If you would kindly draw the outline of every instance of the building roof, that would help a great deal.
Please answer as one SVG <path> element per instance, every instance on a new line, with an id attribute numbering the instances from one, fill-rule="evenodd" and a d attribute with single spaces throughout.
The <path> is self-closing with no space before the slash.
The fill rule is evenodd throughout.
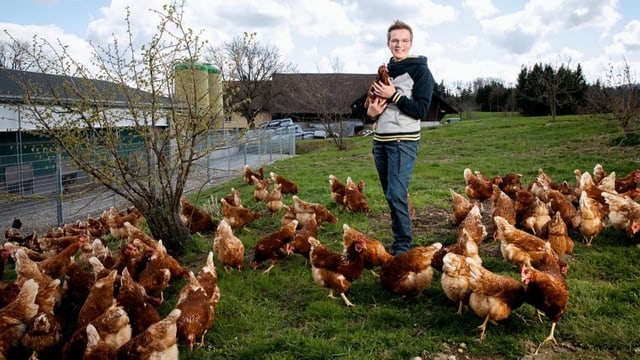
<path id="1" fill-rule="evenodd" d="M 26 97 L 25 86 L 32 92 L 30 96 L 33 100 L 44 103 L 55 102 L 71 102 L 89 98 L 99 101 L 108 106 L 126 106 L 132 96 L 141 101 L 151 101 L 152 97 L 150 93 L 119 84 L 107 81 L 41 73 L 0 68 L 0 103 L 23 103 Z"/>
<path id="2" fill-rule="evenodd" d="M 281 92 L 281 96 L 275 98 L 270 109 L 272 113 L 322 114 L 329 111 L 336 114 L 352 114 L 351 106 L 366 94 L 371 83 L 376 78 L 376 74 L 346 74 L 336 73 L 314 74 L 295 74 L 274 74 L 272 78 L 273 88 Z"/>

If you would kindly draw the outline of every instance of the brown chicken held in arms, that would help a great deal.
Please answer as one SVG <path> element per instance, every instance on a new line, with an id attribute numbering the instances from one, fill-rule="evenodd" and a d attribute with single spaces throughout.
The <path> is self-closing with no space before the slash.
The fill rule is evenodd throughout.
<path id="1" fill-rule="evenodd" d="M 260 212 L 254 211 L 243 207 L 233 206 L 227 203 L 225 199 L 221 199 L 222 209 L 222 214 L 223 218 L 229 225 L 233 229 L 242 229 L 248 224 L 261 217 L 262 215 Z"/>
<path id="2" fill-rule="evenodd" d="M 361 254 L 364 260 L 364 267 L 373 271 L 374 267 L 380 266 L 392 260 L 393 256 L 386 249 L 383 243 L 380 241 L 365 235 L 365 234 L 351 227 L 346 222 L 343 226 L 343 251 L 346 253 L 353 243 L 363 240 L 366 244 L 366 247 Z"/>
<path id="3" fill-rule="evenodd" d="M 204 210 L 199 208 L 182 197 L 181 201 L 181 218 L 186 227 L 190 230 L 191 233 L 207 233 L 215 231 L 217 225 L 212 218 L 211 215 Z"/>
<path id="4" fill-rule="evenodd" d="M 312 272 L 312 277 L 317 284 L 330 290 L 328 297 L 334 299 L 333 291 L 338 292 L 342 298 L 346 306 L 353 306 L 346 296 L 345 293 L 350 287 L 353 282 L 360 277 L 364 268 L 364 260 L 362 253 L 367 248 L 366 241 L 361 239 L 352 243 L 344 253 L 338 253 L 324 246 L 316 238 L 310 238 L 309 241 L 311 243 L 310 260 Z"/>
<path id="5" fill-rule="evenodd" d="M 554 334 L 557 322 L 563 317 L 568 307 L 569 290 L 566 281 L 562 275 L 556 272 L 550 271 L 540 271 L 531 267 L 523 266 L 521 273 L 522 282 L 525 284 L 525 301 L 533 306 L 548 317 L 552 323 L 550 334 L 545 339 L 537 348 L 535 354 L 538 354 L 539 349 L 547 342 L 552 341 L 557 344 Z"/>
<path id="6" fill-rule="evenodd" d="M 254 188 L 253 199 L 257 202 L 265 201 L 269 194 L 270 181 L 267 179 L 264 180 L 256 178 L 255 176 L 251 176 L 253 186 L 254 184 Z"/>
<path id="7" fill-rule="evenodd" d="M 493 193 L 493 184 L 499 185 L 502 181 L 502 177 L 499 175 L 490 180 L 486 180 L 479 177 L 474 174 L 469 168 L 464 168 L 465 190 L 465 195 L 470 199 L 478 200 L 480 202 L 481 208 L 484 201 L 490 199 Z"/>
<path id="8" fill-rule="evenodd" d="M 381 97 L 375 95 L 373 86 L 375 82 L 380 82 L 386 85 L 390 85 L 391 83 L 386 65 L 387 64 L 383 64 L 378 67 L 378 70 L 376 78 L 371 84 L 368 91 L 364 106 L 366 110 L 372 102 Z M 385 101 L 386 99 L 381 98 Z"/>
<path id="9" fill-rule="evenodd" d="M 442 260 L 443 264 L 442 269 L 441 282 L 441 286 L 446 296 L 451 300 L 459 304 L 457 314 L 462 315 L 463 311 L 468 307 L 469 299 L 471 292 L 470 276 L 471 276 L 469 268 L 466 263 L 465 256 L 451 252 L 446 254 Z"/>
<path id="10" fill-rule="evenodd" d="M 315 213 L 317 223 L 320 224 L 324 222 L 337 223 L 339 218 L 332 213 L 331 213 L 327 207 L 321 204 L 308 202 L 301 199 L 296 195 L 292 196 L 294 213 L 296 214 L 296 219 L 298 220 L 299 224 L 304 225 L 311 218 L 311 214 Z"/>
<path id="11" fill-rule="evenodd" d="M 179 351 L 177 343 L 177 322 L 181 315 L 181 310 L 175 308 L 163 319 L 151 325 L 143 332 L 137 335 L 118 349 L 118 354 L 120 359 L 152 359 L 175 360 L 179 360 Z"/>
<path id="12" fill-rule="evenodd" d="M 296 183 L 274 172 L 270 172 L 270 178 L 274 181 L 274 185 L 281 184 L 281 190 L 282 194 L 291 194 L 296 195 L 298 192 L 298 187 Z"/>
<path id="13" fill-rule="evenodd" d="M 0 309 L 0 355 L 6 355 L 11 347 L 17 346 L 26 329 L 27 325 L 38 312 L 38 306 L 35 301 L 39 286 L 36 281 L 30 279 L 25 281 L 17 297 L 11 303 Z"/>
<path id="14" fill-rule="evenodd" d="M 268 273 L 279 261 L 281 259 L 288 255 L 290 252 L 287 248 L 288 243 L 291 241 L 296 230 L 298 224 L 297 220 L 283 226 L 276 231 L 261 238 L 257 243 L 255 247 L 253 260 L 250 262 L 250 266 L 256 270 L 260 263 L 268 259 L 271 259 L 271 265 L 262 273 L 264 274 Z"/>
<path id="15" fill-rule="evenodd" d="M 450 188 L 450 191 L 452 199 L 452 205 L 453 209 L 452 220 L 455 225 L 460 224 L 466 217 L 468 213 L 474 205 L 470 200 Z"/>
<path id="16" fill-rule="evenodd" d="M 396 294 L 405 296 L 414 292 L 418 298 L 421 296 L 423 291 L 428 288 L 431 284 L 433 276 L 433 270 L 431 266 L 431 260 L 435 252 L 442 248 L 442 244 L 437 242 L 427 246 L 417 246 L 401 254 L 395 256 L 388 262 L 382 264 L 380 272 L 380 279 L 383 286 Z"/>
<path id="17" fill-rule="evenodd" d="M 363 212 L 367 214 L 370 213 L 370 209 L 368 203 L 367 197 L 360 191 L 356 183 L 355 184 L 351 178 L 352 177 L 348 177 L 345 187 L 345 194 L 343 203 L 348 210 L 354 212 Z"/>
<path id="18" fill-rule="evenodd" d="M 219 223 L 213 242 L 213 249 L 218 259 L 223 265 L 225 267 L 229 267 L 242 270 L 244 261 L 245 247 L 241 240 L 235 236 L 232 229 L 224 219 Z"/>
<path id="19" fill-rule="evenodd" d="M 518 308 L 523 304 L 525 296 L 525 289 L 518 281 L 507 275 L 496 274 L 486 269 L 470 258 L 465 259 L 471 273 L 470 282 L 472 291 L 469 300 L 469 305 L 474 312 L 479 316 L 485 320 L 477 329 L 481 332 L 479 340 L 482 343 L 485 337 L 486 329 L 489 322 L 494 324 L 509 317 L 512 311 Z"/>
<path id="20" fill-rule="evenodd" d="M 251 178 L 251 176 L 257 177 L 255 178 L 262 180 L 264 179 L 264 168 L 260 167 L 257 172 L 252 171 L 249 165 L 245 163 L 243 170 L 244 170 L 243 174 L 245 182 L 250 185 L 254 183 Z M 235 205 L 238 206 L 240 205 Z"/>

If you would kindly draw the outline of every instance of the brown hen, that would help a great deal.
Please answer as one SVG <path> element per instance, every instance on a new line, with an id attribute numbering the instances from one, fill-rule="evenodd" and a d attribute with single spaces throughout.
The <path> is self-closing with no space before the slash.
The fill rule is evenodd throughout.
<path id="1" fill-rule="evenodd" d="M 354 305 L 348 299 L 345 294 L 349 289 L 353 282 L 360 277 L 364 268 L 364 260 L 362 253 L 367 247 L 365 240 L 361 239 L 354 242 L 347 248 L 346 252 L 340 253 L 334 251 L 324 246 L 315 237 L 308 240 L 311 244 L 310 259 L 313 280 L 319 285 L 329 289 L 329 298 L 334 298 L 333 293 L 335 291 L 339 293 L 343 300 L 346 306 L 350 307 Z"/>
<path id="2" fill-rule="evenodd" d="M 420 297 L 423 291 L 431 285 L 433 275 L 433 271 L 431 265 L 431 260 L 435 252 L 441 248 L 442 244 L 437 242 L 427 246 L 417 246 L 401 254 L 395 256 L 390 260 L 382 265 L 380 271 L 380 279 L 383 286 L 396 294 L 404 296 L 413 293 Z"/>

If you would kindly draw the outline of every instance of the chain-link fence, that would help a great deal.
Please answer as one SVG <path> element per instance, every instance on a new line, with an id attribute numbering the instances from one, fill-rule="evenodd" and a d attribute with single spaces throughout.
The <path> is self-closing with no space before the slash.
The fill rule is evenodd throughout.
<path id="1" fill-rule="evenodd" d="M 17 154 L 0 156 L 0 224 L 7 229 L 15 218 L 19 218 L 26 229 L 42 232 L 66 223 L 72 223 L 79 220 L 86 220 L 87 216 L 99 216 L 103 210 L 113 207 L 120 209 L 128 206 L 127 200 L 107 189 L 92 182 L 87 174 L 66 158 L 65 154 L 49 152 L 25 153 L 17 150 Z M 249 165 L 252 169 L 295 155 L 296 135 L 291 131 L 241 131 L 217 131 L 210 134 L 202 145 L 229 144 L 220 146 L 206 158 L 193 166 L 186 187 L 187 193 L 226 181 L 241 174 L 245 164 Z"/>

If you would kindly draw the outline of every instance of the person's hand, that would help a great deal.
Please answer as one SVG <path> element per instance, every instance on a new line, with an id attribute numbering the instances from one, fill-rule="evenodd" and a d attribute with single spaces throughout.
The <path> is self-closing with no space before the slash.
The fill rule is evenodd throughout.
<path id="1" fill-rule="evenodd" d="M 373 85 L 374 94 L 381 97 L 388 99 L 392 97 L 396 90 L 394 85 L 393 84 L 387 85 L 379 81 L 376 81 Z"/>
<path id="2" fill-rule="evenodd" d="M 387 100 L 379 97 L 377 97 L 374 101 L 370 103 L 368 108 L 367 109 L 367 115 L 372 118 L 376 118 L 378 116 L 386 109 L 387 105 Z"/>

